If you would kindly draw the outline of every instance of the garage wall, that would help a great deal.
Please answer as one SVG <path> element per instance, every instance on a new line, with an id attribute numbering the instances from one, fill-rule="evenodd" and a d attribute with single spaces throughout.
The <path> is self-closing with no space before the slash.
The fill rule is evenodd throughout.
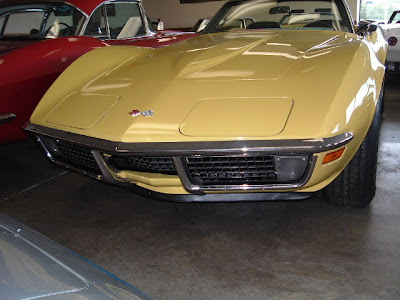
<path id="1" fill-rule="evenodd" d="M 218 1 L 202 3 L 184 4 L 180 4 L 180 0 L 143 0 L 143 4 L 149 17 L 152 18 L 160 18 L 165 24 L 165 28 L 191 28 L 196 22 L 199 19 L 213 16 L 216 11 L 220 8 L 225 1 Z M 347 0 L 354 19 L 358 19 L 359 4 L 359 0 Z"/>
<path id="2" fill-rule="evenodd" d="M 147 13 L 150 18 L 160 18 L 164 23 L 166 28 L 191 28 L 199 19 L 203 18 L 212 17 L 214 14 L 226 1 L 217 1 L 201 3 L 181 4 L 179 0 L 143 0 L 143 5 Z"/>

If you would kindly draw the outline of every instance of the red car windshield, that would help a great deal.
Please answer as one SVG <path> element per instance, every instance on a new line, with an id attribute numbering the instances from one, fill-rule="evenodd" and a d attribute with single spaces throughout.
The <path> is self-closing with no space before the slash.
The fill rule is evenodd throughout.
<path id="1" fill-rule="evenodd" d="M 4 7 L 0 9 L 0 38 L 56 38 L 62 36 L 69 36 L 78 35 L 80 29 L 86 19 L 85 15 L 77 9 L 67 4 L 55 2 L 53 3 L 33 3 Z"/>

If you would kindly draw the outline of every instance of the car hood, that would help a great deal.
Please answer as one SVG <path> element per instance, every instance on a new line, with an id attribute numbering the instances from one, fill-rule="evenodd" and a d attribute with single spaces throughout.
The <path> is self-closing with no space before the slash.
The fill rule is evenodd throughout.
<path id="1" fill-rule="evenodd" d="M 233 32 L 226 34 L 203 35 L 171 47 L 152 52 L 138 61 L 134 61 L 134 66 L 129 62 L 118 67 L 107 75 L 108 79 L 141 80 L 148 78 L 154 81 L 199 80 L 264 79 L 272 80 L 284 77 L 298 59 L 306 52 L 315 47 L 319 47 L 331 41 L 337 35 L 327 34 L 307 35 L 306 39 L 296 32 L 260 32 L 254 31 L 254 33 L 242 32 Z"/>
<path id="2" fill-rule="evenodd" d="M 1 56 L 12 51 L 32 44 L 41 41 L 39 40 L 0 40 L 0 56 Z"/>
<path id="3" fill-rule="evenodd" d="M 252 139 L 269 137 L 274 138 L 288 138 L 299 137 L 299 130 L 304 137 L 328 135 L 337 124 L 323 124 L 331 109 L 350 67 L 356 69 L 365 65 L 363 58 L 367 50 L 356 35 L 329 31 L 280 31 L 233 32 L 205 35 L 159 49 L 138 49 L 115 47 L 111 49 L 99 49 L 72 66 L 53 87 L 32 117 L 33 123 L 81 134 L 116 141 L 131 142 L 211 140 Z M 121 61 L 101 67 L 101 72 L 94 71 L 96 60 L 109 61 L 111 57 L 120 57 Z M 60 91 L 67 89 L 61 83 L 70 80 L 80 86 L 61 95 Z M 311 106 L 315 114 L 311 116 L 307 113 Z M 357 51 L 365 51 L 363 55 L 356 56 Z M 302 124 L 302 130 L 295 124 Z M 88 77 L 88 67 L 92 73 Z"/>

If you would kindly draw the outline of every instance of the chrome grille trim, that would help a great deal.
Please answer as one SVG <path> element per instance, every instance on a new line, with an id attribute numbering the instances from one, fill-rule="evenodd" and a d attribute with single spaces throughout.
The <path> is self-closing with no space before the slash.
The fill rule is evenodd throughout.
<path id="1" fill-rule="evenodd" d="M 249 185 L 245 184 L 217 185 L 213 185 L 207 186 L 199 185 L 194 183 L 189 179 L 185 164 L 182 157 L 174 157 L 174 162 L 179 176 L 184 186 L 189 192 L 194 193 L 216 192 L 243 191 L 259 191 L 282 190 L 291 190 L 303 187 L 310 179 L 317 160 L 317 156 L 311 156 L 305 174 L 302 179 L 298 182 L 294 183 L 286 183 L 278 184 L 280 183 L 266 184 L 255 184 Z"/>
<path id="2" fill-rule="evenodd" d="M 184 162 L 188 176 L 192 182 L 198 181 L 202 182 L 202 185 L 225 184 L 233 184 L 239 182 L 250 184 L 254 184 L 262 182 L 276 183 L 278 181 L 275 164 L 274 156 L 247 156 L 242 155 L 238 156 L 192 156 L 184 157 Z"/>

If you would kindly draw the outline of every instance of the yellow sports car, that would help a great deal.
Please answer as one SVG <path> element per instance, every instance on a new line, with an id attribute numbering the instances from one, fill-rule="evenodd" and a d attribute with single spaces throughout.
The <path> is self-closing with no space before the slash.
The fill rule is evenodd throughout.
<path id="1" fill-rule="evenodd" d="M 202 35 L 161 49 L 154 49 L 120 46 L 97 49 L 81 57 L 62 74 L 43 98 L 33 115 L 27 129 L 35 134 L 51 160 L 58 164 L 109 183 L 129 187 L 136 192 L 149 197 L 177 201 L 250 201 L 303 199 L 322 189 L 328 202 L 342 207 L 365 207 L 374 198 L 377 157 L 387 45 L 376 25 L 365 25 L 355 28 L 344 0 L 295 1 L 287 0 L 235 0 L 225 4 L 209 23 Z"/>

